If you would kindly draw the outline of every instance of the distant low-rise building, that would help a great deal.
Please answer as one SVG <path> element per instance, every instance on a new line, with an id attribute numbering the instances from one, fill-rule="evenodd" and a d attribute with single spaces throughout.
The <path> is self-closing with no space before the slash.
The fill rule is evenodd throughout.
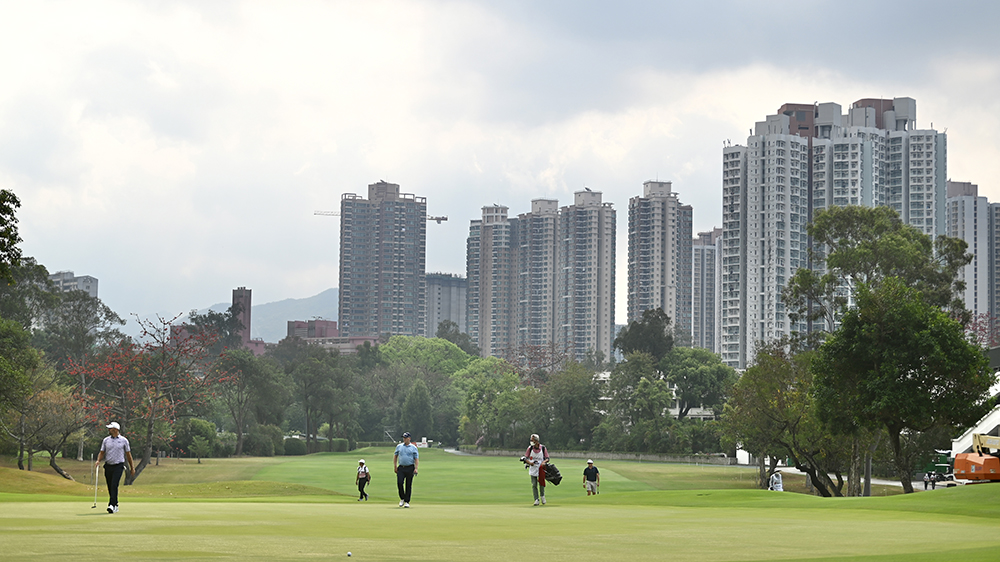
<path id="1" fill-rule="evenodd" d="M 337 321 L 333 321 L 320 319 L 305 321 L 287 321 L 287 337 L 298 337 L 302 339 L 333 338 L 340 337 Z"/>
<path id="2" fill-rule="evenodd" d="M 98 297 L 98 279 L 94 277 L 85 275 L 81 276 L 76 276 L 73 271 L 60 271 L 49 275 L 49 278 L 61 292 L 67 292 L 77 290 L 83 291 L 92 297 Z"/>

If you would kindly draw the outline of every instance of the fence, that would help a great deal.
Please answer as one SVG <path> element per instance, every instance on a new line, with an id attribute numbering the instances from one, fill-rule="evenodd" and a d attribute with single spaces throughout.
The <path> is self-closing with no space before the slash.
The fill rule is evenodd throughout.
<path id="1" fill-rule="evenodd" d="M 623 460 L 643 462 L 680 463 L 693 464 L 733 465 L 737 464 L 736 458 L 716 455 L 669 455 L 645 453 L 610 452 L 553 451 L 549 450 L 550 456 L 557 459 L 585 459 L 604 460 Z M 515 451 L 491 449 L 480 449 L 473 446 L 460 446 L 460 450 L 470 454 L 486 456 L 507 456 L 518 458 L 524 454 L 524 450 Z"/>

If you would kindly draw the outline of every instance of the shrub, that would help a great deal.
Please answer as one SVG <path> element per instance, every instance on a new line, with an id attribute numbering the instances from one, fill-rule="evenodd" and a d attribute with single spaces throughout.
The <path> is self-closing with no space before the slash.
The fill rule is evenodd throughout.
<path id="1" fill-rule="evenodd" d="M 237 439 L 236 433 L 228 432 L 222 432 L 217 435 L 216 440 L 213 446 L 212 455 L 214 457 L 223 458 L 231 456 L 235 453 L 235 447 Z"/>
<path id="2" fill-rule="evenodd" d="M 331 440 L 331 450 L 334 452 L 347 452 L 349 444 L 348 440 L 343 438 L 335 438 Z"/>
<path id="3" fill-rule="evenodd" d="M 242 452 L 246 455 L 252 456 L 269 457 L 274 456 L 274 446 L 273 442 L 268 435 L 262 432 L 252 430 L 244 436 L 243 448 Z"/>
<path id="4" fill-rule="evenodd" d="M 296 455 L 306 455 L 306 445 L 304 440 L 292 438 L 286 438 L 284 441 L 284 454 L 289 456 Z"/>

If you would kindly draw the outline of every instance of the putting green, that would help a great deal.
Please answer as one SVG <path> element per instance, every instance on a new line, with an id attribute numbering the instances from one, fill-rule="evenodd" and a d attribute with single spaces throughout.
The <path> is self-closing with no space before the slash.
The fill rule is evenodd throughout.
<path id="1" fill-rule="evenodd" d="M 103 485 L 96 509 L 92 509 L 93 487 L 54 480 L 51 493 L 12 494 L 11 484 L 40 477 L 0 468 L 0 551 L 5 559 L 102 559 L 121 556 L 132 559 L 206 559 L 244 558 L 278 560 L 342 557 L 350 550 L 356 560 L 505 560 L 526 556 L 548 560 L 837 560 L 996 560 L 1000 538 L 1000 486 L 983 485 L 888 497 L 827 499 L 791 493 L 780 494 L 752 489 L 753 472 L 743 468 L 601 462 L 602 494 L 586 498 L 575 461 L 558 461 L 565 478 L 561 486 L 548 488 L 548 506 L 532 507 L 528 478 L 515 459 L 453 456 L 437 451 L 423 452 L 411 509 L 397 508 L 389 450 L 361 451 L 373 472 L 370 502 L 357 502 L 352 472 L 359 454 L 325 454 L 257 461 L 250 459 L 207 459 L 203 465 L 163 465 L 123 490 L 120 514 L 105 514 Z M 244 479 L 250 471 L 252 480 L 197 480 L 229 473 Z M 699 481 L 702 489 L 687 489 Z"/>

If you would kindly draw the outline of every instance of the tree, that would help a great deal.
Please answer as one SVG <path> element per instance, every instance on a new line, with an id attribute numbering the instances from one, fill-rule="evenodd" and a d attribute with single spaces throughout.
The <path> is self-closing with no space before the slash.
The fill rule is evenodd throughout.
<path id="1" fill-rule="evenodd" d="M 195 454 L 192 448 L 196 439 L 200 437 L 205 440 L 210 447 L 214 444 L 217 434 L 216 426 L 212 422 L 197 418 L 184 418 L 174 423 L 171 444 L 172 449 L 179 455 L 186 455 Z M 203 453 L 202 456 L 207 456 L 211 453 Z"/>
<path id="2" fill-rule="evenodd" d="M 15 213 L 20 206 L 20 201 L 13 192 L 4 189 L 0 191 L 0 281 L 8 285 L 16 283 L 12 269 L 18 265 L 21 259 L 21 250 L 17 245 L 22 241 L 17 228 L 17 219 Z"/>
<path id="3" fill-rule="evenodd" d="M 673 338 L 670 319 L 661 308 L 644 310 L 640 320 L 634 320 L 618 334 L 614 341 L 614 347 L 619 350 L 625 355 L 635 352 L 645 352 L 652 356 L 657 365 L 673 348 Z"/>
<path id="4" fill-rule="evenodd" d="M 45 352 L 47 360 L 53 363 L 58 370 L 65 370 L 67 362 L 71 360 L 80 363 L 91 353 L 98 344 L 111 345 L 125 336 L 115 327 L 124 325 L 125 321 L 98 298 L 94 297 L 83 291 L 76 290 L 58 294 L 57 303 L 40 315 L 40 327 L 33 335 L 33 341 L 36 347 Z"/>
<path id="5" fill-rule="evenodd" d="M 761 459 L 760 487 L 767 488 L 767 480 L 777 465 L 774 461 L 766 473 L 762 462 L 765 457 L 789 459 L 796 468 L 808 474 L 820 494 L 826 497 L 842 495 L 843 482 L 840 466 L 849 448 L 843 438 L 838 438 L 825 429 L 817 414 L 816 404 L 811 392 L 813 377 L 810 367 L 814 353 L 788 349 L 787 342 L 778 341 L 762 347 L 757 351 L 754 361 L 734 386 L 732 394 L 723 411 L 723 431 L 729 441 L 742 447 Z M 830 474 L 836 475 L 837 484 L 830 478 Z"/>
<path id="6" fill-rule="evenodd" d="M 30 331 L 46 311 L 58 305 L 59 293 L 50 279 L 47 269 L 29 257 L 23 257 L 18 263 L 10 265 L 10 273 L 14 282 L 0 282 L 0 317 L 17 323 L 23 328 Z"/>
<path id="7" fill-rule="evenodd" d="M 935 306 L 950 308 L 953 314 L 967 321 L 968 315 L 959 297 L 965 285 L 956 273 L 971 261 L 973 255 L 966 253 L 967 244 L 960 239 L 941 236 L 935 241 L 914 227 L 903 223 L 896 211 L 888 207 L 847 206 L 831 208 L 817 213 L 807 230 L 814 243 L 809 255 L 813 262 L 825 264 L 826 272 L 820 273 L 804 268 L 798 270 L 783 293 L 782 299 L 792 313 L 793 322 L 802 317 L 810 321 L 824 320 L 828 330 L 849 303 L 849 291 L 856 291 L 862 284 L 874 289 L 887 277 L 897 277 L 924 294 L 925 300 Z"/>
<path id="8" fill-rule="evenodd" d="M 626 356 L 625 361 L 616 365 L 609 378 L 608 385 L 609 404 L 608 411 L 595 432 L 594 442 L 600 449 L 621 451 L 668 452 L 672 446 L 672 430 L 674 423 L 667 410 L 672 400 L 672 393 L 667 383 L 656 369 L 654 357 L 647 352 L 633 352 Z"/>
<path id="9" fill-rule="evenodd" d="M 460 332 L 458 324 L 450 320 L 444 320 L 439 323 L 436 333 L 434 337 L 446 340 L 454 344 L 467 354 L 476 357 L 480 356 L 481 350 L 472 341 L 471 337 L 466 333 Z"/>
<path id="10" fill-rule="evenodd" d="M 32 389 L 30 373 L 42 366 L 40 355 L 30 345 L 30 335 L 14 321 L 0 318 L 0 415 L 6 410 L 17 405 L 31 393 Z"/>
<path id="11" fill-rule="evenodd" d="M 432 405 L 426 383 L 418 378 L 412 386 L 404 402 L 400 421 L 403 428 L 417 438 L 431 436 L 433 428 Z"/>
<path id="12" fill-rule="evenodd" d="M 134 432 L 135 448 L 142 451 L 142 456 L 134 475 L 126 475 L 125 485 L 131 485 L 151 460 L 154 443 L 165 439 L 173 422 L 191 409 L 204 403 L 211 391 L 215 380 L 209 368 L 208 350 L 215 342 L 209 333 L 190 333 L 173 329 L 170 321 L 158 317 L 155 321 L 139 319 L 144 343 L 140 345 L 128 340 L 81 365 L 71 361 L 67 369 L 72 375 L 90 381 L 92 416 L 95 420 L 106 420 L 113 416 L 121 423 L 123 432 L 128 428 Z"/>
<path id="13" fill-rule="evenodd" d="M 210 455 L 212 450 L 212 445 L 207 439 L 201 436 L 194 436 L 190 450 L 197 458 L 197 462 L 201 464 L 201 458 Z"/>
<path id="14" fill-rule="evenodd" d="M 217 382 L 218 398 L 225 406 L 234 425 L 237 438 L 235 455 L 242 455 L 244 437 L 249 428 L 255 405 L 267 403 L 267 393 L 272 392 L 280 392 L 282 385 L 277 382 L 278 370 L 269 363 L 258 359 L 249 351 L 242 349 L 226 349 L 213 366 L 214 375 Z"/>
<path id="15" fill-rule="evenodd" d="M 594 374 L 580 364 L 572 363 L 561 371 L 554 373 L 543 390 L 543 398 L 551 423 L 547 431 L 549 442 L 563 445 L 567 447 L 580 448 L 582 444 L 590 444 L 593 431 L 600 419 L 596 409 L 600 396 L 600 389 L 594 378 Z"/>
<path id="16" fill-rule="evenodd" d="M 196 311 L 190 311 L 188 329 L 195 334 L 204 334 L 214 341 L 208 353 L 213 356 L 217 356 L 227 349 L 239 349 L 243 348 L 242 335 L 243 326 L 239 316 L 242 312 L 242 304 L 235 303 L 222 313 L 210 310 L 201 315 Z"/>
<path id="17" fill-rule="evenodd" d="M 485 358 L 474 362 L 466 372 L 459 374 L 462 378 L 461 386 L 466 389 L 461 422 L 461 434 L 467 443 L 493 447 L 506 447 L 516 442 L 524 443 L 532 431 L 527 429 L 537 423 L 533 413 L 538 411 L 539 393 L 537 389 L 522 384 L 512 365 L 496 358 Z"/>
<path id="18" fill-rule="evenodd" d="M 988 359 L 981 348 L 969 341 L 960 323 L 948 317 L 939 307 L 925 299 L 922 292 L 906 286 L 903 280 L 890 276 L 873 290 L 862 284 L 858 290 L 857 307 L 846 312 L 840 327 L 822 346 L 816 365 L 816 395 L 825 418 L 841 415 L 849 415 L 856 426 L 885 428 L 895 457 L 896 469 L 906 493 L 913 492 L 910 480 L 912 466 L 908 466 L 903 455 L 901 437 L 903 431 L 923 431 L 936 426 L 971 425 L 987 411 L 988 391 L 997 378 L 988 370 Z"/>
<path id="19" fill-rule="evenodd" d="M 36 434 L 35 449 L 49 452 L 49 466 L 58 474 L 72 481 L 73 477 L 58 465 L 56 460 L 70 438 L 76 438 L 88 424 L 84 402 L 67 387 L 54 386 L 39 393 L 36 397 L 33 409 L 34 419 L 28 421 L 40 429 Z"/>
<path id="20" fill-rule="evenodd" d="M 660 368 L 666 381 L 674 385 L 674 393 L 678 407 L 678 419 L 683 419 L 693 407 L 714 408 L 717 412 L 737 379 L 735 371 L 730 367 L 722 363 L 720 356 L 704 349 L 679 347 L 674 349 L 661 361 Z"/>

